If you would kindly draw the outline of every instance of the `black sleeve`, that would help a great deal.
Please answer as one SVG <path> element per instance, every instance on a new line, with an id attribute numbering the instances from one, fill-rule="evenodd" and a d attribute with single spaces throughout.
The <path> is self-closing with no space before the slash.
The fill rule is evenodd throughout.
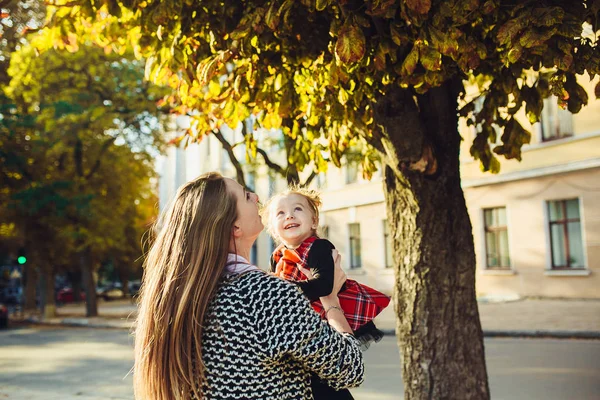
<path id="1" fill-rule="evenodd" d="M 313 275 L 313 279 L 303 281 L 295 282 L 307 298 L 312 301 L 316 300 L 320 297 L 329 295 L 333 291 L 334 269 L 334 264 L 331 251 L 335 248 L 332 243 L 324 239 L 317 239 L 311 247 L 307 259 L 307 267 L 310 268 Z"/>

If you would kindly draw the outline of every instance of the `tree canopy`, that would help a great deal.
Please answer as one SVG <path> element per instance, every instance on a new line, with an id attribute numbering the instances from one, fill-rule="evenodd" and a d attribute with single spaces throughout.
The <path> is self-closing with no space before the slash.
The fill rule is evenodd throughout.
<path id="1" fill-rule="evenodd" d="M 52 18 L 58 37 L 71 39 L 63 44 L 68 47 L 91 25 L 97 42 L 117 50 L 130 40 L 139 56 L 146 57 L 146 76 L 155 81 L 169 84 L 178 91 L 172 99 L 183 110 L 203 110 L 195 118 L 197 135 L 208 134 L 223 123 L 234 126 L 251 114 L 257 115 L 256 124 L 266 128 L 279 128 L 295 141 L 295 151 L 288 157 L 301 169 L 312 160 L 318 170 L 326 169 L 322 153 L 310 144 L 321 137 L 328 145 L 330 158 L 338 167 L 341 154 L 356 140 L 365 140 L 383 153 L 389 149 L 377 121 L 377 105 L 380 98 L 399 86 L 420 94 L 451 79 L 471 80 L 478 84 L 485 99 L 481 108 L 475 111 L 474 99 L 464 98 L 460 114 L 481 128 L 471 147 L 471 153 L 487 169 L 498 171 L 497 155 L 519 159 L 521 145 L 529 141 L 529 134 L 513 116 L 524 106 L 531 122 L 539 121 L 544 98 L 553 93 L 572 113 L 588 102 L 586 91 L 577 83 L 576 75 L 588 73 L 591 79 L 599 73 L 600 52 L 596 49 L 600 1 L 515 2 L 494 0 L 410 1 L 289 0 L 226 2 L 215 0 L 203 2 L 201 6 L 189 1 L 110 1 L 99 3 L 83 0 L 55 8 Z M 363 160 L 363 168 L 368 174 L 374 170 L 374 154 L 366 151 Z M 501 137 L 497 138 L 492 123 L 504 129 Z M 88 20 L 72 20 L 73 15 L 86 15 Z M 253 142 L 249 135 L 247 145 L 252 150 Z"/>
<path id="2" fill-rule="evenodd" d="M 163 145 L 161 118 L 164 112 L 158 105 L 166 90 L 143 80 L 143 64 L 135 59 L 132 53 L 111 53 L 92 43 L 82 43 L 73 51 L 49 48 L 40 52 L 36 45 L 45 40 L 44 33 L 38 33 L 10 54 L 9 85 L 3 87 L 3 106 L 0 117 L 0 170 L 3 226 L 15 228 L 11 235 L 21 237 L 20 246 L 26 246 L 32 262 L 50 276 L 62 269 L 78 269 L 79 254 L 84 248 L 89 250 L 88 268 L 97 268 L 102 260 L 113 257 L 123 264 L 134 264 L 141 255 L 141 237 L 154 213 L 153 160 Z M 89 282 L 88 293 L 94 290 L 94 282 Z"/>

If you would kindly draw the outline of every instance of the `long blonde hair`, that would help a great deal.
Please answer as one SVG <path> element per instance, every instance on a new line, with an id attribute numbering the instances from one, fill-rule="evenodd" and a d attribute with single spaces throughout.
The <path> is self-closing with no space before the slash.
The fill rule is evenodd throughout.
<path id="1" fill-rule="evenodd" d="M 227 190 L 224 178 L 217 173 L 208 173 L 186 184 L 179 189 L 174 200 L 157 224 L 158 233 L 145 261 L 144 276 L 140 294 L 139 311 L 135 333 L 134 391 L 136 399 L 151 400 L 191 399 L 192 392 L 196 398 L 201 398 L 199 386 L 203 380 L 204 368 L 201 359 L 202 350 L 201 341 L 204 318 L 226 262 L 233 225 L 237 218 L 236 197 Z"/>

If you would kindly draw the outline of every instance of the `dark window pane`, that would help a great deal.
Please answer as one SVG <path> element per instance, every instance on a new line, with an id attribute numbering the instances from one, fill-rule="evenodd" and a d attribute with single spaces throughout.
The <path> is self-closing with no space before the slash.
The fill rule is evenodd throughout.
<path id="1" fill-rule="evenodd" d="M 506 267 L 510 266 L 509 252 L 508 243 L 508 234 L 507 230 L 503 230 L 498 232 L 498 241 L 500 261 L 501 266 Z"/>
<path id="2" fill-rule="evenodd" d="M 549 201 L 548 204 L 549 214 L 550 220 L 551 222 L 564 219 L 564 215 L 563 210 L 562 201 Z"/>
<path id="3" fill-rule="evenodd" d="M 361 267 L 361 253 L 360 230 L 360 226 L 358 223 L 348 224 L 349 229 L 350 243 L 350 268 L 357 268 Z"/>
<path id="4" fill-rule="evenodd" d="M 567 225 L 568 230 L 569 242 L 569 261 L 570 267 L 575 268 L 584 268 L 585 266 L 584 262 L 583 247 L 582 235 L 580 222 L 572 222 Z"/>
<path id="5" fill-rule="evenodd" d="M 573 199 L 571 200 L 567 200 L 566 202 L 567 218 L 570 219 L 578 219 L 580 218 L 579 209 L 579 200 L 577 199 Z"/>
<path id="6" fill-rule="evenodd" d="M 567 265 L 565 239 L 563 225 L 561 224 L 552 224 L 551 227 L 551 238 L 552 254 L 553 266 L 558 267 L 564 267 Z"/>

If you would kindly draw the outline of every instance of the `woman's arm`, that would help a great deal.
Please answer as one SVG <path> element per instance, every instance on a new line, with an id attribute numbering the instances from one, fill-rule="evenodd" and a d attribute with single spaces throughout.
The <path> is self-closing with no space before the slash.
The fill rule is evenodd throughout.
<path id="1" fill-rule="evenodd" d="M 314 372 L 331 386 L 338 389 L 358 386 L 364 380 L 364 367 L 360 343 L 352 335 L 338 332 L 332 328 L 335 324 L 330 325 L 322 321 L 319 316 L 312 308 L 307 300 L 295 286 L 275 277 L 267 276 L 265 281 L 268 291 L 263 288 L 259 288 L 251 294 L 255 298 L 249 308 L 253 315 L 249 315 L 249 321 L 253 322 L 256 335 L 262 343 L 267 359 L 279 360 L 286 356 L 291 357 L 309 370 Z M 328 316 L 332 317 L 334 311 L 330 311 Z"/>
<path id="2" fill-rule="evenodd" d="M 320 298 L 326 313 L 326 317 L 330 325 L 339 332 L 344 333 L 353 333 L 351 328 L 340 305 L 339 299 L 337 294 L 346 280 L 346 275 L 341 266 L 341 257 L 335 248 L 332 252 L 332 260 L 335 260 L 334 267 L 334 273 L 333 290 L 329 295 Z"/>

